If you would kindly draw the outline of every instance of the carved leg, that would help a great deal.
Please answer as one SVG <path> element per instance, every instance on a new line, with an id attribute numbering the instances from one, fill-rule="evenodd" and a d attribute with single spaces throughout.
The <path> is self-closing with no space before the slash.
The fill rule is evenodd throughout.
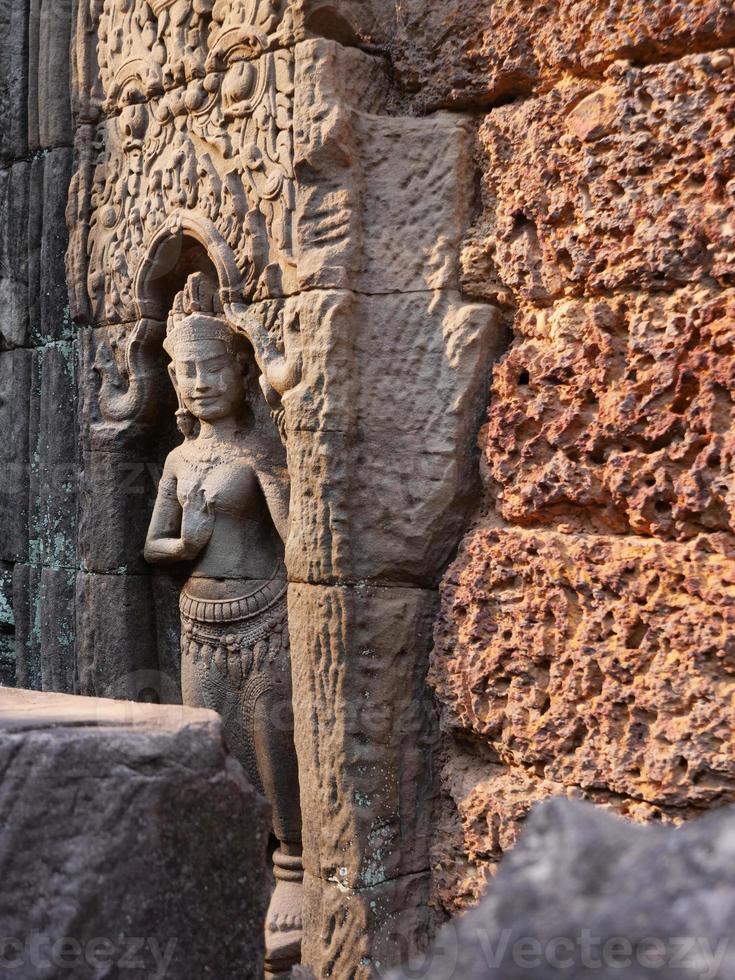
<path id="1" fill-rule="evenodd" d="M 254 785 L 268 798 L 272 808 L 273 832 L 280 843 L 273 856 L 275 885 L 266 920 L 266 980 L 288 974 L 301 956 L 303 874 L 298 770 L 293 735 L 293 714 L 290 663 L 285 646 L 275 661 L 252 669 L 244 684 L 235 662 L 210 645 L 182 636 L 182 697 L 184 704 L 215 710 L 222 716 L 226 738 L 233 754 L 242 763 Z"/>
<path id="2" fill-rule="evenodd" d="M 266 978 L 287 974 L 292 966 L 300 961 L 302 930 L 302 893 L 303 873 L 301 837 L 301 818 L 297 763 L 293 737 L 293 716 L 290 671 L 290 664 L 284 668 L 271 667 L 265 686 L 255 699 L 252 710 L 252 725 L 253 741 L 261 784 L 272 806 L 274 832 L 280 844 L 273 856 L 275 887 L 266 919 Z"/>

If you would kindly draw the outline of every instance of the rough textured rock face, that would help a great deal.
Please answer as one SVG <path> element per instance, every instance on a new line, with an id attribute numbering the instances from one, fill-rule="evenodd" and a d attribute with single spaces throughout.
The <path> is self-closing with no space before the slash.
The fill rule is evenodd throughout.
<path id="1" fill-rule="evenodd" d="M 735 882 L 732 871 L 734 811 L 729 807 L 682 828 L 634 828 L 599 809 L 566 801 L 552 801 L 535 810 L 514 852 L 507 857 L 482 904 L 443 929 L 432 952 L 406 972 L 389 973 L 391 980 L 419 976 L 434 980 L 455 976 L 475 980 L 497 977 L 542 980 L 558 973 L 576 980 L 593 975 L 607 979 L 623 975 L 685 980 L 697 977 L 730 978 L 735 970 L 731 940 L 735 909 Z"/>
<path id="2" fill-rule="evenodd" d="M 687 544 L 661 543 L 642 538 L 479 529 L 465 542 L 463 553 L 445 582 L 431 679 L 445 708 L 445 729 L 462 741 L 445 765 L 444 781 L 458 808 L 454 831 L 476 869 L 464 883 L 454 885 L 445 875 L 462 875 L 444 838 L 437 847 L 436 861 L 448 863 L 438 876 L 443 898 L 458 908 L 482 888 L 482 873 L 512 845 L 529 807 L 549 795 L 582 796 L 610 805 L 632 818 L 676 820 L 694 815 L 698 810 L 735 799 L 735 764 L 731 753 L 733 549 L 728 537 L 702 535 Z M 485 746 L 483 753 L 472 752 L 472 744 Z"/>
<path id="3" fill-rule="evenodd" d="M 451 912 L 475 901 L 501 855 L 513 845 L 530 805 L 550 795 L 586 797 L 637 820 L 680 821 L 735 798 L 735 772 L 729 728 L 733 697 L 732 586 L 735 576 L 732 517 L 732 276 L 733 87 L 732 10 L 717 3 L 504 5 L 473 14 L 466 23 L 474 40 L 465 47 L 466 99 L 509 99 L 486 114 L 478 129 L 478 154 L 483 175 L 480 213 L 462 248 L 462 284 L 469 294 L 501 303 L 513 340 L 495 368 L 487 421 L 480 437 L 484 491 L 473 525 L 443 583 L 430 678 L 440 699 L 446 737 L 442 773 L 443 801 L 433 855 L 435 899 Z M 419 63 L 417 79 L 428 99 L 452 100 L 461 90 L 434 89 Z"/>
<path id="4" fill-rule="evenodd" d="M 133 976 L 232 976 L 233 964 L 239 963 L 238 975 L 255 979 L 262 975 L 263 919 L 269 889 L 265 861 L 270 810 L 224 745 L 221 720 L 212 712 L 172 706 L 160 707 L 17 690 L 0 692 L 0 812 L 2 819 L 0 910 L 5 969 L 20 976 L 59 975 L 93 978 L 118 969 Z"/>

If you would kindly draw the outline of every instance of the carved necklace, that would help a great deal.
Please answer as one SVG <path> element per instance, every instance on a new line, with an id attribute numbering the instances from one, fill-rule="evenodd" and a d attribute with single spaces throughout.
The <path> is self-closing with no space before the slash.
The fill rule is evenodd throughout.
<path id="1" fill-rule="evenodd" d="M 191 452 L 187 451 L 187 443 L 182 448 L 182 456 L 185 462 L 199 473 L 224 464 L 243 461 L 244 455 L 241 449 L 228 443 L 214 441 L 208 445 L 205 441 L 197 440 L 196 445 L 191 447 Z"/>

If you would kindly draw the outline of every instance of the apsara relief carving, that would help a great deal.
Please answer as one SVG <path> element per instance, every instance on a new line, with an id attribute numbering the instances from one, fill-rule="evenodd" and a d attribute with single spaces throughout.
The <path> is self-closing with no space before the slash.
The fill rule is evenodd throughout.
<path id="1" fill-rule="evenodd" d="M 170 375 L 178 397 L 178 425 L 185 438 L 167 457 L 144 550 L 148 562 L 191 562 L 191 574 L 180 595 L 182 696 L 186 705 L 211 708 L 223 716 L 227 740 L 252 781 L 271 802 L 274 832 L 280 843 L 273 856 L 275 886 L 266 921 L 266 966 L 273 972 L 284 972 L 299 960 L 302 925 L 301 822 L 296 754 L 294 747 L 291 672 L 286 591 L 287 584 L 283 553 L 288 523 L 288 482 L 258 438 L 257 420 L 247 404 L 247 377 L 255 372 L 251 347 L 226 324 L 217 290 L 196 272 L 175 300 L 164 345 L 171 358 Z"/>
<path id="2" fill-rule="evenodd" d="M 90 572 L 80 589 L 88 620 L 126 622 L 132 599 L 150 593 L 147 622 L 181 625 L 182 697 L 217 708 L 243 763 L 274 804 L 276 886 L 265 932 L 269 971 L 276 974 L 300 953 L 314 976 L 366 978 L 424 946 L 432 930 L 430 849 L 435 713 L 425 682 L 437 581 L 462 529 L 475 467 L 474 446 L 500 330 L 493 307 L 466 302 L 459 290 L 457 250 L 474 205 L 470 123 L 443 113 L 429 119 L 399 116 L 385 58 L 358 48 L 343 16 L 350 2 L 144 4 L 137 0 L 82 10 L 77 29 L 77 171 L 70 199 L 70 276 L 90 370 L 83 452 L 99 478 L 81 507 L 82 549 Z M 141 550 L 150 514 L 117 477 L 131 458 L 156 467 L 167 439 L 165 465 L 143 560 Z M 85 677 L 119 677 L 122 665 L 91 649 L 82 654 Z M 171 450 L 168 369 L 177 390 L 184 442 Z M 150 565 L 189 562 L 184 587 L 172 577 L 162 594 Z M 288 713 L 288 668 L 293 676 L 294 735 L 279 726 L 274 700 Z M 215 361 L 209 392 L 196 390 L 208 361 Z M 156 640 L 159 666 L 179 659 Z M 116 595 L 117 607 L 98 608 L 102 593 Z M 129 693 L 112 683 L 103 692 Z"/>

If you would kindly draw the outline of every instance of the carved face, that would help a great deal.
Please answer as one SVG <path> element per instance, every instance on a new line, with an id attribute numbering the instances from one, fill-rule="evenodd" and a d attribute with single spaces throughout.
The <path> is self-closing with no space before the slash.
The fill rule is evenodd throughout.
<path id="1" fill-rule="evenodd" d="M 242 366 L 221 340 L 198 340 L 178 345 L 176 350 L 175 365 L 176 380 L 184 407 L 197 419 L 210 422 L 236 414 L 245 397 L 245 387 Z"/>

